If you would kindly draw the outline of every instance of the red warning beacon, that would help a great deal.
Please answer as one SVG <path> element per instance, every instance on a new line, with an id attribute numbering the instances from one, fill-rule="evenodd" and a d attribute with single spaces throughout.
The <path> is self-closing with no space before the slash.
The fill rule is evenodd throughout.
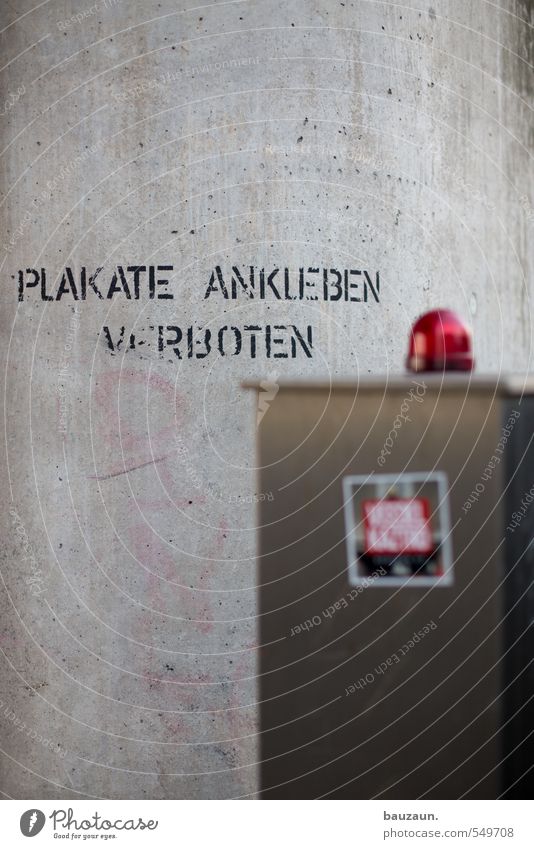
<path id="1" fill-rule="evenodd" d="M 474 367 L 471 330 L 455 313 L 447 309 L 438 309 L 427 312 L 416 321 L 412 329 L 407 362 L 407 369 L 414 372 L 460 371 L 471 371 Z"/>

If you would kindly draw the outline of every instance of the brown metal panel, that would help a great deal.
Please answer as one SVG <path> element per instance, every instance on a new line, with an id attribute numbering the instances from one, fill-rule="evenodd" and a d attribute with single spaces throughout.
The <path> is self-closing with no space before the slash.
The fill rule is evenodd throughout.
<path id="1" fill-rule="evenodd" d="M 490 798 L 498 795 L 500 619 L 498 584 L 500 572 L 499 547 L 501 524 L 497 511 L 488 518 L 488 505 L 496 505 L 499 483 L 497 474 L 485 483 L 485 502 L 472 505 L 467 519 L 461 507 L 481 477 L 499 439 L 501 402 L 491 384 L 467 393 L 465 383 L 427 387 L 422 402 L 412 403 L 383 469 L 376 462 L 412 381 L 389 387 L 282 387 L 261 425 L 259 441 L 260 489 L 275 496 L 260 505 L 260 613 L 261 783 L 264 798 L 372 798 Z M 367 587 L 343 606 L 338 601 L 350 597 L 343 511 L 342 477 L 349 474 L 421 472 L 446 471 L 450 485 L 454 582 L 450 587 Z M 400 650 L 413 634 L 432 622 L 437 625 L 382 674 L 374 672 Z M 316 625 L 297 634 L 292 628 L 315 618 Z M 337 602 L 340 606 L 330 618 L 322 613 Z M 366 684 L 346 694 L 350 685 L 363 679 Z"/>

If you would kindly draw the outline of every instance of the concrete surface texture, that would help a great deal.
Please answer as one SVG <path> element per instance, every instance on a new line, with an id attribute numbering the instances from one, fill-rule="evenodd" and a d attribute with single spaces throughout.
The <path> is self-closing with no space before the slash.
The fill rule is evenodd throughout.
<path id="1" fill-rule="evenodd" d="M 112 0 L 30 3 L 2 4 L 2 234 L 3 468 L 0 663 L 1 791 L 13 798 L 254 798 L 257 788 L 255 505 L 277 493 L 257 493 L 254 452 L 256 428 L 276 399 L 278 380 L 402 372 L 410 325 L 425 309 L 448 305 L 473 325 L 478 371 L 525 371 L 531 368 L 532 170 L 532 63 L 529 2 L 409 2 L 234 0 L 206 4 Z M 240 386 L 245 379 L 263 380 L 259 402 Z"/>

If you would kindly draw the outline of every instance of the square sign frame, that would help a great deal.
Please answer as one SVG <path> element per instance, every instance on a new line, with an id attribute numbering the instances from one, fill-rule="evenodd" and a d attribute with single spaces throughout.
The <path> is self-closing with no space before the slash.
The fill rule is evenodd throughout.
<path id="1" fill-rule="evenodd" d="M 434 586 L 451 586 L 454 580 L 448 480 L 445 472 L 433 471 L 390 474 L 371 473 L 367 475 L 351 475 L 343 477 L 342 482 L 349 584 L 353 586 L 361 585 L 381 588 L 407 586 L 411 588 Z M 359 548 L 358 530 L 363 528 L 363 518 L 356 515 L 356 501 L 354 497 L 356 490 L 362 493 L 358 505 L 367 500 L 377 498 L 377 488 L 399 487 L 406 484 L 415 490 L 415 496 L 428 497 L 429 487 L 434 489 L 434 507 L 430 517 L 433 528 L 437 535 L 441 560 L 441 572 L 437 575 L 378 576 L 370 575 L 362 569 Z"/>

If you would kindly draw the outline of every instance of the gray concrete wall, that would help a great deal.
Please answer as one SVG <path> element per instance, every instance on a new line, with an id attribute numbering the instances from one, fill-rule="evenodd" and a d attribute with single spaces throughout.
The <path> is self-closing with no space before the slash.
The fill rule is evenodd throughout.
<path id="1" fill-rule="evenodd" d="M 531 362 L 531 241 L 533 224 L 530 2 L 421 3 L 248 0 L 204 4 L 115 0 L 31 3 L 25 0 L 2 7 L 2 294 L 1 331 L 5 383 L 4 404 L 0 664 L 2 680 L 0 727 L 2 792 L 12 797 L 252 798 L 257 786 L 256 714 L 255 429 L 284 377 L 353 376 L 402 370 L 409 326 L 424 309 L 445 304 L 472 322 L 479 371 L 528 370 Z M 204 297 L 212 271 L 219 264 L 228 281 L 231 267 L 365 270 L 380 277 L 380 302 L 292 300 Z M 45 268 L 50 292 L 57 293 L 63 269 L 105 266 L 99 279 L 108 283 L 117 265 L 170 265 L 168 299 L 114 297 L 42 301 L 39 287 L 28 288 L 18 302 L 18 270 Z M 230 335 L 224 351 L 190 359 L 156 345 L 158 325 L 212 329 L 259 325 L 256 358 L 250 356 L 250 331 L 243 331 L 242 352 L 233 356 Z M 313 330 L 313 356 L 288 337 L 270 352 L 289 353 L 287 358 L 266 357 L 265 326 L 292 325 Z M 260 411 L 239 384 L 247 378 L 266 378 Z M 101 329 L 106 325 L 114 339 L 124 325 L 125 341 L 112 352 Z"/>

